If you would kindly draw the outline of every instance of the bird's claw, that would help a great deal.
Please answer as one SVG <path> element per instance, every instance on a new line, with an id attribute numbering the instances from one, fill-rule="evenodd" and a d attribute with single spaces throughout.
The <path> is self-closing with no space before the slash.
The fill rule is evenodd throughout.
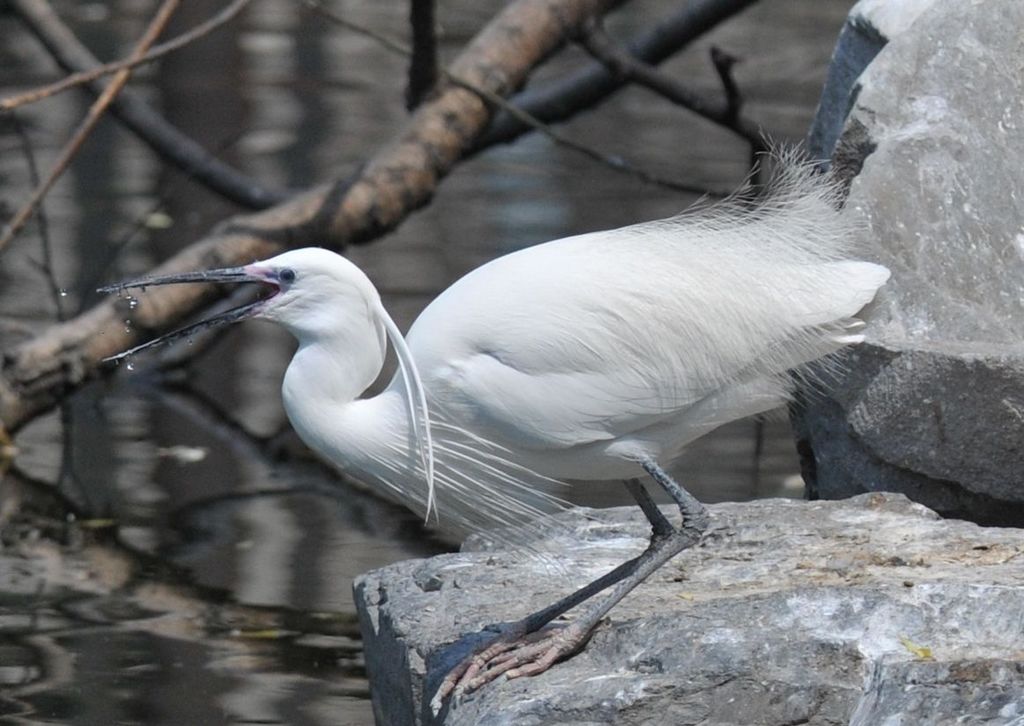
<path id="1" fill-rule="evenodd" d="M 532 633 L 524 633 L 520 627 L 511 627 L 503 632 L 482 650 L 468 657 L 451 670 L 442 682 L 431 702 L 431 708 L 435 716 L 440 712 L 444 699 L 451 695 L 455 701 L 502 676 L 509 679 L 540 674 L 550 668 L 554 663 L 579 650 L 587 641 L 590 633 L 573 623 L 565 626 L 549 626 Z"/>
<path id="2" fill-rule="evenodd" d="M 440 685 L 431 701 L 431 709 L 435 716 L 440 712 L 444 699 L 451 695 L 456 701 L 465 693 L 477 689 L 478 685 L 469 688 L 470 683 L 475 681 L 491 659 L 515 647 L 520 640 L 529 636 L 520 623 L 498 629 L 498 634 L 480 650 L 466 657 L 450 671 Z"/>

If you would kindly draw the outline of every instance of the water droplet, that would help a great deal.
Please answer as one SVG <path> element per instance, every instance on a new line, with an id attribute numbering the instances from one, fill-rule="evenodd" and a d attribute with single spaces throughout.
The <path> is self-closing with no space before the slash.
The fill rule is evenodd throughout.
<path id="1" fill-rule="evenodd" d="M 140 302 L 134 297 L 130 295 L 126 297 L 129 309 L 133 310 L 137 308 Z"/>
<path id="2" fill-rule="evenodd" d="M 134 363 L 133 363 L 130 359 L 126 361 L 126 366 L 127 370 L 131 371 L 135 369 Z"/>
<path id="3" fill-rule="evenodd" d="M 61 288 L 60 287 L 59 292 L 60 297 L 66 297 L 68 296 L 68 292 L 65 288 Z"/>

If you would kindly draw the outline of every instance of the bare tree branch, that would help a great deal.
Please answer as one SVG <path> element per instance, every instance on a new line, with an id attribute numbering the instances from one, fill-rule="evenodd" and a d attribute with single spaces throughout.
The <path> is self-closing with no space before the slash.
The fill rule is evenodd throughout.
<path id="1" fill-rule="evenodd" d="M 155 61 L 204 37 L 234 18 L 249 4 L 252 0 L 235 0 L 210 19 L 169 41 L 156 45 L 140 58 L 136 59 L 127 58 L 103 64 L 89 70 L 71 74 L 58 81 L 36 89 L 0 100 L 0 111 L 9 111 L 24 105 L 40 101 L 65 91 L 91 82 L 122 70 L 129 70 Z"/>
<path id="2" fill-rule="evenodd" d="M 283 201 L 291 196 L 292 192 L 268 188 L 217 159 L 193 140 L 171 125 L 139 96 L 126 88 L 111 107 L 112 114 L 128 127 L 164 160 L 176 166 L 216 193 L 246 208 L 263 209 Z M 80 72 L 89 70 L 100 64 L 91 53 L 55 14 L 45 0 L 7 0 L 8 5 L 36 36 L 63 69 L 69 72 Z M 98 80 L 88 83 L 89 90 L 98 95 L 104 89 Z"/>
<path id="3" fill-rule="evenodd" d="M 634 166 L 620 157 L 610 155 L 559 132 L 511 103 L 504 97 L 485 88 L 478 86 L 442 67 L 439 72 L 447 82 L 462 87 L 475 94 L 488 103 L 517 119 L 527 127 L 543 134 L 560 146 L 573 150 L 617 172 L 628 174 L 644 182 L 669 189 L 717 197 L 726 195 L 728 190 L 713 190 L 702 186 L 664 177 Z M 325 7 L 320 0 L 305 0 L 305 4 L 320 15 L 341 26 L 371 38 L 392 52 L 411 59 L 415 52 L 400 42 L 340 16 Z"/>
<path id="4" fill-rule="evenodd" d="M 415 109 L 436 85 L 438 78 L 438 63 L 435 24 L 435 0 L 410 0 L 410 24 L 412 32 L 412 51 L 409 63 L 409 72 L 406 93 L 406 108 L 411 111 Z"/>
<path id="5" fill-rule="evenodd" d="M 622 158 L 604 153 L 589 145 L 579 142 L 536 119 L 499 96 L 473 86 L 446 72 L 445 77 L 450 82 L 474 92 L 487 102 L 511 115 L 529 127 L 540 132 L 559 145 L 573 150 L 615 171 L 633 176 L 643 182 L 669 189 L 721 198 L 727 194 L 728 190 L 714 190 L 700 185 L 672 179 L 650 172 L 631 164 Z"/>
<path id="6" fill-rule="evenodd" d="M 626 78 L 618 78 L 603 63 L 595 62 L 561 79 L 518 94 L 508 100 L 516 107 L 547 125 L 566 120 L 579 112 L 597 105 L 628 82 Z M 627 45 L 626 51 L 638 60 L 655 66 L 719 24 L 753 4 L 758 0 L 690 0 L 682 4 L 678 12 Z M 476 153 L 495 144 L 508 142 L 533 129 L 507 112 L 496 115 L 486 133 L 482 135 L 471 153 Z"/>
<path id="7" fill-rule="evenodd" d="M 67 168 L 76 155 L 84 141 L 95 127 L 104 113 L 130 78 L 131 71 L 126 68 L 117 73 L 104 91 L 95 101 L 69 141 L 63 148 L 49 175 L 33 192 L 30 198 L 15 215 L 0 238 L 0 253 L 4 249 L 34 213 L 37 206 Z M 166 26 L 176 8 L 180 4 L 180 0 L 164 0 L 150 24 L 130 54 L 132 61 L 142 57 Z"/>
<path id="8" fill-rule="evenodd" d="M 156 273 L 239 265 L 311 241 L 336 249 L 373 238 L 400 223 L 409 213 L 427 203 L 439 182 L 465 154 L 491 119 L 492 107 L 467 89 L 449 84 L 416 109 L 405 129 L 353 176 L 314 189 L 260 213 L 235 218 L 168 260 Z M 165 329 L 215 296 L 208 286 L 189 285 L 152 289 L 132 311 L 123 301 L 107 300 L 72 320 L 52 326 L 33 339 L 6 352 L 0 362 L 0 420 L 12 432 L 39 413 L 52 407 L 60 398 L 98 374 L 101 360 L 126 348 L 150 332 Z M 617 5 L 619 0 L 518 0 L 508 5 L 473 39 L 451 66 L 452 74 L 490 92 L 503 96 L 522 84 L 530 70 L 563 43 L 584 21 Z M 134 324 L 124 326 L 126 315 Z"/>
<path id="9" fill-rule="evenodd" d="M 731 76 L 731 67 L 737 61 L 734 57 L 717 49 L 712 49 L 712 60 L 726 90 L 726 98 L 719 103 L 709 100 L 653 67 L 638 60 L 616 46 L 598 23 L 591 23 L 581 37 L 580 42 L 595 58 L 604 64 L 619 77 L 632 81 L 701 116 L 732 131 L 749 142 L 756 150 L 761 151 L 765 148 L 761 127 L 740 117 L 741 96 Z"/>

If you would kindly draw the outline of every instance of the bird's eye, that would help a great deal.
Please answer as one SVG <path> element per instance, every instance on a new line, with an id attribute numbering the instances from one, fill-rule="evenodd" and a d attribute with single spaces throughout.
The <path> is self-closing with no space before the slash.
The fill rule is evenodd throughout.
<path id="1" fill-rule="evenodd" d="M 290 268 L 284 268 L 279 271 L 278 277 L 279 281 L 287 284 L 291 284 L 295 281 L 297 276 L 295 271 Z"/>

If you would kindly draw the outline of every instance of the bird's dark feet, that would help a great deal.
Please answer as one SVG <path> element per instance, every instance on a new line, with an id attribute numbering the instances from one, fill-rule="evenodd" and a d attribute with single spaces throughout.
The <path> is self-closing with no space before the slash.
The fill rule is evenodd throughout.
<path id="1" fill-rule="evenodd" d="M 644 552 L 548 607 L 500 629 L 498 635 L 462 661 L 447 674 L 430 703 L 433 714 L 439 714 L 445 698 L 451 695 L 456 699 L 502 676 L 509 678 L 537 675 L 583 647 L 599 622 L 616 603 L 674 555 L 700 541 L 709 524 L 709 516 L 704 506 L 681 487 L 653 461 L 644 460 L 638 463 L 677 501 L 682 517 L 679 529 L 673 528 L 638 481 L 629 483 L 628 487 L 652 525 L 651 541 Z M 549 625 L 552 620 L 610 587 L 610 592 L 603 598 L 578 611 L 576 619 L 567 625 Z"/>
<path id="2" fill-rule="evenodd" d="M 444 699 L 450 695 L 455 699 L 472 692 L 502 676 L 509 679 L 543 673 L 555 663 L 579 651 L 586 643 L 593 629 L 576 622 L 565 625 L 549 625 L 535 632 L 525 632 L 524 622 L 519 622 L 507 627 L 493 640 L 476 653 L 466 658 L 451 670 L 441 684 L 431 702 L 431 708 L 435 714 L 439 713 Z"/>

